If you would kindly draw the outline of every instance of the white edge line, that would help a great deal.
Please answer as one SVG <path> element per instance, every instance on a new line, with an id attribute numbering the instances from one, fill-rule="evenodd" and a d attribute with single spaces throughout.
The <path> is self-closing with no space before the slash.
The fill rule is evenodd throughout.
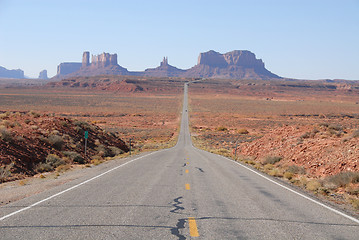
<path id="1" fill-rule="evenodd" d="M 279 183 L 260 173 L 244 165 L 243 164 L 233 160 L 220 155 L 217 155 L 227 160 L 237 164 L 250 171 L 256 174 L 273 183 L 285 189 L 302 197 L 325 208 L 338 214 L 354 222 L 359 224 L 359 220 L 342 212 L 335 209 L 322 203 L 307 196 L 294 190 Z"/>
<path id="2" fill-rule="evenodd" d="M 11 213 L 4 216 L 0 218 L 0 222 L 1 221 L 12 216 L 29 209 L 37 205 L 47 201 L 60 195 L 67 192 L 72 190 L 80 186 L 96 179 L 108 173 L 113 171 L 130 163 L 143 158 L 162 151 L 168 150 L 169 149 L 164 149 L 164 150 L 153 152 L 140 157 L 134 159 L 124 163 L 111 169 L 104 172 L 96 176 L 82 182 L 78 184 L 64 190 L 48 197 L 33 204 L 23 208 Z"/>

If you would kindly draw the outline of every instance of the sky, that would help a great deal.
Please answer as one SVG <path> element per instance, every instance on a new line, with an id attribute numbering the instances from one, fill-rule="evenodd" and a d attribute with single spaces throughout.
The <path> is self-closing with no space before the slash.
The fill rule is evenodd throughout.
<path id="1" fill-rule="evenodd" d="M 46 69 L 50 78 L 56 74 L 57 65 L 63 62 L 81 62 L 83 51 L 90 51 L 90 55 L 105 52 L 118 54 L 118 63 L 130 71 L 142 71 L 148 68 L 157 67 L 164 56 L 168 56 L 169 64 L 186 70 L 196 64 L 199 53 L 214 50 L 221 53 L 237 50 L 248 50 L 264 61 L 266 68 L 279 76 L 300 79 L 340 79 L 359 80 L 359 0 L 223 0 L 219 1 L 205 0 L 155 0 L 147 1 L 133 0 L 129 1 L 93 0 L 0 0 L 0 65 L 8 69 L 23 69 L 27 77 L 36 78 L 41 70 Z"/>

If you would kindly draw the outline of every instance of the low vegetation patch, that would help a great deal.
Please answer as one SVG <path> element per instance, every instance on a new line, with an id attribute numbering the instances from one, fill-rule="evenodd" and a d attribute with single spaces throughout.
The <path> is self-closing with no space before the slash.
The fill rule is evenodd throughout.
<path id="1" fill-rule="evenodd" d="M 359 183 L 359 172 L 342 172 L 335 175 L 325 178 L 325 184 L 331 188 L 335 188 L 344 187 L 351 183 Z"/>
<path id="2" fill-rule="evenodd" d="M 282 160 L 282 157 L 278 156 L 269 156 L 267 157 L 266 157 L 263 163 L 264 165 L 269 164 L 274 164 Z"/>

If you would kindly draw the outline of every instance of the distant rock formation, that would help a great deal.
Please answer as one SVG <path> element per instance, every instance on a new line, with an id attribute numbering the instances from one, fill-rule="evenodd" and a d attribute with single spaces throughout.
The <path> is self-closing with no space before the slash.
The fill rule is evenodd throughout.
<path id="1" fill-rule="evenodd" d="M 140 76 L 163 77 L 188 77 L 217 78 L 240 79 L 262 79 L 266 80 L 271 79 L 279 79 L 282 78 L 272 73 L 266 69 L 262 60 L 257 58 L 252 52 L 245 50 L 237 50 L 223 54 L 222 54 L 212 50 L 204 53 L 200 53 L 197 65 L 187 70 L 182 70 L 168 64 L 168 58 L 165 56 L 159 67 L 146 69 L 144 72 L 130 72 L 125 68 L 121 67 L 117 62 L 117 54 L 103 53 L 99 55 L 92 55 L 91 64 L 89 60 L 91 54 L 87 51 L 83 53 L 82 63 L 61 63 L 58 67 L 58 72 L 54 79 L 61 79 L 70 77 L 85 76 L 108 75 L 129 75 Z"/>
<path id="2" fill-rule="evenodd" d="M 10 70 L 9 70 L 5 68 L 0 66 L 0 78 L 14 78 L 18 79 L 25 78 L 24 75 L 24 71 L 20 69 Z"/>
<path id="3" fill-rule="evenodd" d="M 80 69 L 82 65 L 81 63 L 71 62 L 65 62 L 60 64 L 59 64 L 57 68 L 57 75 L 55 76 L 63 76 L 76 72 L 76 71 L 81 70 Z"/>
<path id="4" fill-rule="evenodd" d="M 108 75 L 130 75 L 130 73 L 124 68 L 118 65 L 117 60 L 117 54 L 103 53 L 99 55 L 92 55 L 92 60 L 90 64 L 89 59 L 90 53 L 87 51 L 83 53 L 82 63 L 62 63 L 58 66 L 58 70 L 57 75 L 53 78 L 57 79 L 61 79 L 70 77 L 85 76 Z"/>
<path id="5" fill-rule="evenodd" d="M 90 65 L 89 59 L 90 53 L 87 51 L 86 50 L 83 54 L 82 63 L 82 68 L 86 67 Z"/>
<path id="6" fill-rule="evenodd" d="M 39 73 L 39 77 L 37 78 L 42 79 L 48 79 L 47 70 L 43 70 Z"/>
<path id="7" fill-rule="evenodd" d="M 185 74 L 185 70 L 182 70 L 168 64 L 168 57 L 164 57 L 162 62 L 161 62 L 159 67 L 146 69 L 144 73 L 141 74 L 145 76 L 160 77 L 176 77 L 181 76 L 184 72 Z"/>
<path id="8" fill-rule="evenodd" d="M 91 67 L 103 68 L 111 65 L 115 66 L 118 65 L 117 62 L 117 54 L 101 53 L 103 54 L 97 55 L 92 55 L 92 60 Z"/>
<path id="9" fill-rule="evenodd" d="M 197 65 L 186 71 L 185 76 L 190 77 L 204 77 L 208 78 L 213 77 L 219 78 L 240 79 L 266 79 L 281 78 L 266 69 L 262 60 L 260 59 L 256 59 L 255 54 L 249 51 L 245 50 L 237 50 L 223 54 L 211 50 L 211 51 L 206 52 L 199 55 L 198 61 Z"/>

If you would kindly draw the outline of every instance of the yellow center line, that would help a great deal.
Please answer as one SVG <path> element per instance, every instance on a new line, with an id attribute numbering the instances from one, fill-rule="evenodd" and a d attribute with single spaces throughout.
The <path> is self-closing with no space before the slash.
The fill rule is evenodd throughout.
<path id="1" fill-rule="evenodd" d="M 187 169 L 184 171 L 187 173 L 190 171 Z"/>
<path id="2" fill-rule="evenodd" d="M 196 223 L 195 218 L 191 217 L 188 218 L 189 224 L 189 229 L 191 238 L 192 237 L 198 237 L 199 235 Z"/>
<path id="3" fill-rule="evenodd" d="M 185 186 L 186 190 L 190 190 L 190 184 L 185 184 Z"/>
<path id="4" fill-rule="evenodd" d="M 185 163 L 188 165 L 189 163 L 190 162 Z"/>

